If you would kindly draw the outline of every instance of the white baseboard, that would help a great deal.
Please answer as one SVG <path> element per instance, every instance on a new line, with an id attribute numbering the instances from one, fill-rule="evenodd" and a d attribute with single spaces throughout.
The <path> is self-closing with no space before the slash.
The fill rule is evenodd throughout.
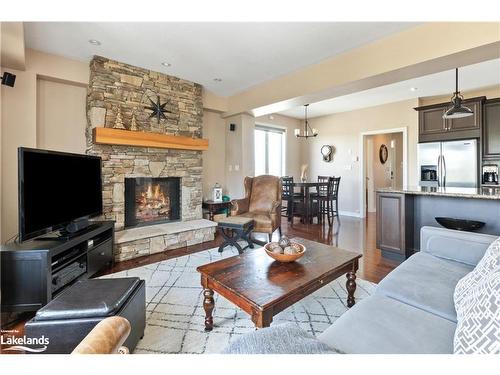
<path id="1" fill-rule="evenodd" d="M 339 213 L 342 216 L 347 216 L 361 218 L 361 213 L 357 212 L 345 211 L 340 210 Z"/>

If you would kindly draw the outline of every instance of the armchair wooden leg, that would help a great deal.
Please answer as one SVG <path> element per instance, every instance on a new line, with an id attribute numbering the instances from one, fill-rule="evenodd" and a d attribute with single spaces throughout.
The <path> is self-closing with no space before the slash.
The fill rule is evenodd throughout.
<path id="1" fill-rule="evenodd" d="M 269 242 L 272 242 L 272 233 L 270 233 L 269 235 L 268 233 Z"/>
<path id="2" fill-rule="evenodd" d="M 281 239 L 282 236 L 282 231 L 281 227 L 282 226 L 278 227 L 278 232 Z"/>

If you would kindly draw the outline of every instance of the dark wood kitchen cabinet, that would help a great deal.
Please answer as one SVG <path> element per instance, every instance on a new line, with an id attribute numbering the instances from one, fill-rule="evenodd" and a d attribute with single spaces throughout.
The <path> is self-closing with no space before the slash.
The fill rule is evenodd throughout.
<path id="1" fill-rule="evenodd" d="M 376 245 L 382 252 L 384 256 L 401 260 L 406 258 L 414 252 L 412 250 L 413 246 L 413 196 L 400 193 L 395 193 L 377 192 Z"/>
<path id="2" fill-rule="evenodd" d="M 446 108 L 442 106 L 435 108 L 430 108 L 419 110 L 419 141 L 422 142 L 422 138 L 433 138 L 433 136 L 439 136 L 446 133 L 446 120 L 442 118 L 446 110 Z"/>
<path id="3" fill-rule="evenodd" d="M 488 160 L 500 160 L 500 98 L 485 101 L 484 108 L 483 137 L 482 136 L 483 159 Z"/>
<path id="4" fill-rule="evenodd" d="M 478 97 L 464 100 L 463 104 L 473 110 L 473 115 L 467 117 L 455 119 L 443 119 L 443 115 L 450 106 L 450 102 L 414 108 L 419 112 L 419 142 L 427 142 L 446 141 L 473 138 L 480 138 L 481 132 L 483 105 L 486 97 Z"/>

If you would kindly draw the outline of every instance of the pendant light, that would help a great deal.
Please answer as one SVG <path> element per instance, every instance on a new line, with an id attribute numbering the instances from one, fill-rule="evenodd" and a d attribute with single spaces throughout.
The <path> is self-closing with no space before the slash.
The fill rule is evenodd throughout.
<path id="1" fill-rule="evenodd" d="M 458 68 L 455 69 L 456 75 L 456 89 L 454 94 L 451 100 L 451 107 L 447 110 L 443 116 L 444 119 L 451 119 L 471 116 L 475 113 L 471 109 L 462 105 L 463 97 L 458 90 Z"/>
<path id="2" fill-rule="evenodd" d="M 295 129 L 294 133 L 297 138 L 304 138 L 306 139 L 310 137 L 315 137 L 319 134 L 318 133 L 317 129 L 312 128 L 309 126 L 307 114 L 308 114 L 308 108 L 309 104 L 305 104 L 307 105 L 304 105 L 305 109 L 305 113 L 304 130 L 303 134 L 301 134 L 300 129 Z"/>

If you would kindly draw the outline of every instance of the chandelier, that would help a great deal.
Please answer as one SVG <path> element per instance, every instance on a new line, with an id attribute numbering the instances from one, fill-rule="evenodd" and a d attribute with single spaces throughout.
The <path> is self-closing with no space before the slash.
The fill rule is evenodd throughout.
<path id="1" fill-rule="evenodd" d="M 318 133 L 317 129 L 309 127 L 308 119 L 307 114 L 308 116 L 308 108 L 309 104 L 304 104 L 305 109 L 305 113 L 304 130 L 302 134 L 301 133 L 300 129 L 296 129 L 295 128 L 294 133 L 297 138 L 304 138 L 315 137 L 319 134 Z"/>

